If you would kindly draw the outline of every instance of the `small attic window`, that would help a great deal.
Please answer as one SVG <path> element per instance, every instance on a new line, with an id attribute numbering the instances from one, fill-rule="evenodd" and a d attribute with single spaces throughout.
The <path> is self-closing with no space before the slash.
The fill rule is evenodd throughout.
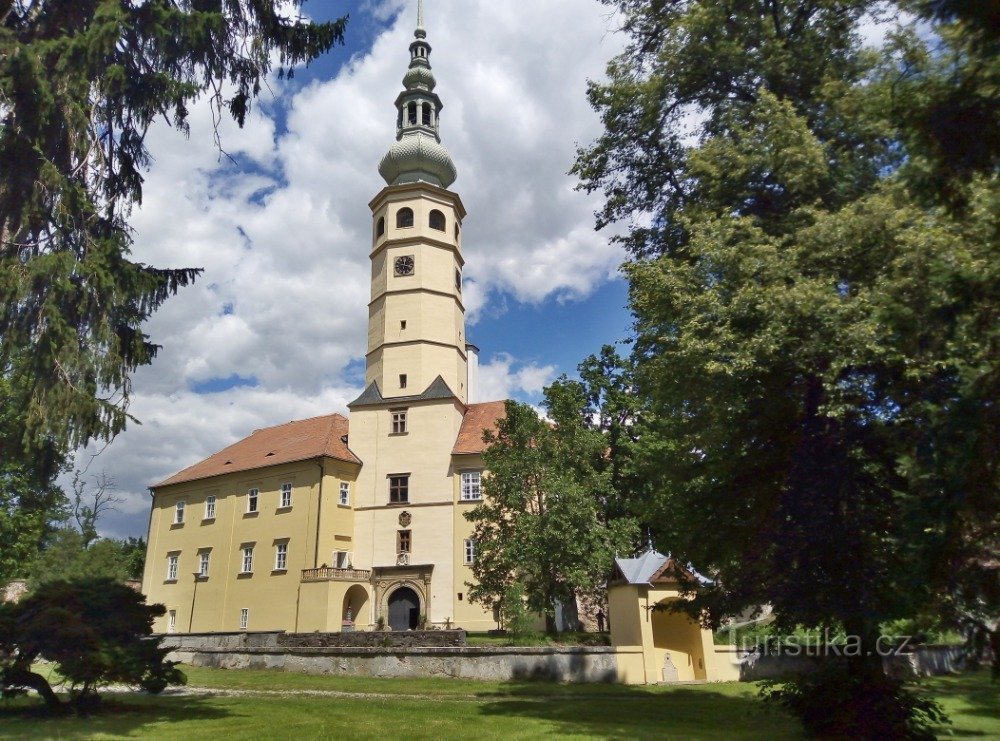
<path id="1" fill-rule="evenodd" d="M 268 452 L 265 457 L 270 457 L 275 455 L 276 454 L 272 451 L 273 452 Z"/>
<path id="2" fill-rule="evenodd" d="M 232 461 L 231 460 L 227 460 L 223 465 L 231 465 L 232 463 Z"/>

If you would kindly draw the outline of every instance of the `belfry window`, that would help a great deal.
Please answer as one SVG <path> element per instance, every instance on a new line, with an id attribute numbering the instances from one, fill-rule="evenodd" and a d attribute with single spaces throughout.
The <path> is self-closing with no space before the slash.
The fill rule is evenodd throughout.
<path id="1" fill-rule="evenodd" d="M 431 126 L 431 104 L 424 102 L 421 107 L 422 109 L 422 124 L 426 126 Z"/>
<path id="2" fill-rule="evenodd" d="M 408 124 L 413 125 L 417 124 L 417 104 L 414 102 L 410 102 L 407 107 L 407 118 Z"/>
<path id="3" fill-rule="evenodd" d="M 412 209 L 406 207 L 398 210 L 396 217 L 396 228 L 406 228 L 413 227 L 414 223 L 414 215 Z"/>
<path id="4" fill-rule="evenodd" d="M 385 232 L 385 217 L 379 217 L 376 227 L 376 238 L 381 237 Z"/>
<path id="5" fill-rule="evenodd" d="M 430 228 L 441 231 L 446 231 L 446 223 L 444 214 L 440 211 L 434 208 L 429 215 L 429 224 Z"/>

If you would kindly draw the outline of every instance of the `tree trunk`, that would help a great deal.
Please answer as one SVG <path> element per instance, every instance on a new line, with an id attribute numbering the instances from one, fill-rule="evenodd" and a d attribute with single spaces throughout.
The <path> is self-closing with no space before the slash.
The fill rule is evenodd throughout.
<path id="1" fill-rule="evenodd" d="M 5 683 L 10 686 L 25 687 L 35 690 L 44 700 L 48 709 L 52 711 L 57 711 L 63 709 L 63 704 L 51 688 L 46 679 L 42 676 L 29 670 L 14 668 L 8 668 L 4 674 Z"/>

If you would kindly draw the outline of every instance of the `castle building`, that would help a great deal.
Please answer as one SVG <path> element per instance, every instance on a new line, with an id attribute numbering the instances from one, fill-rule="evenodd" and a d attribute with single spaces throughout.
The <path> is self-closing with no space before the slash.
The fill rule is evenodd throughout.
<path id="1" fill-rule="evenodd" d="M 262 429 L 153 486 L 143 591 L 149 601 L 164 604 L 168 611 L 153 628 L 159 632 L 204 632 L 250 630 L 325 631 L 382 626 L 404 629 L 426 624 L 485 630 L 496 626 L 492 611 L 466 599 L 476 547 L 464 514 L 481 499 L 483 435 L 504 413 L 503 401 L 479 403 L 476 398 L 477 349 L 466 340 L 462 288 L 462 221 L 467 213 L 458 194 L 450 190 L 457 171 L 440 137 L 441 101 L 437 93 L 420 9 L 403 90 L 396 99 L 397 136 L 378 168 L 387 185 L 369 203 L 372 214 L 371 275 L 365 391 L 349 405 L 350 420 L 337 413 Z"/>

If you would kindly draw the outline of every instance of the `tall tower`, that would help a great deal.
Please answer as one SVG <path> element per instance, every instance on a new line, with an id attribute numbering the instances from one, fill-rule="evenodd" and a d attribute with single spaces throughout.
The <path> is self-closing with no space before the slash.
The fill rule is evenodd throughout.
<path id="1" fill-rule="evenodd" d="M 403 79 L 404 90 L 396 98 L 397 119 L 396 140 L 382 159 L 378 170 L 388 185 L 369 203 L 373 217 L 372 275 L 365 385 L 386 399 L 422 394 L 440 377 L 459 400 L 468 402 L 468 367 L 462 295 L 461 223 L 466 213 L 458 195 L 448 190 L 458 173 L 440 137 L 440 117 L 443 104 L 434 90 L 436 83 L 429 61 L 431 50 L 423 25 L 423 9 L 420 1 L 414 41 L 410 45 L 410 62 Z"/>
<path id="2" fill-rule="evenodd" d="M 440 138 L 441 99 L 435 94 L 421 4 L 402 92 L 396 97 L 396 137 L 378 167 L 386 185 L 369 204 L 373 217 L 366 390 L 350 404 L 350 448 L 362 462 L 353 502 L 354 532 L 352 545 L 355 567 L 372 570 L 376 615 L 390 615 L 404 602 L 437 623 L 456 616 L 466 575 L 460 562 L 467 524 L 456 505 L 461 465 L 452 454 L 470 401 L 469 354 L 476 350 L 466 344 L 462 284 L 461 224 L 466 212 L 458 195 L 448 189 L 458 173 Z"/>

